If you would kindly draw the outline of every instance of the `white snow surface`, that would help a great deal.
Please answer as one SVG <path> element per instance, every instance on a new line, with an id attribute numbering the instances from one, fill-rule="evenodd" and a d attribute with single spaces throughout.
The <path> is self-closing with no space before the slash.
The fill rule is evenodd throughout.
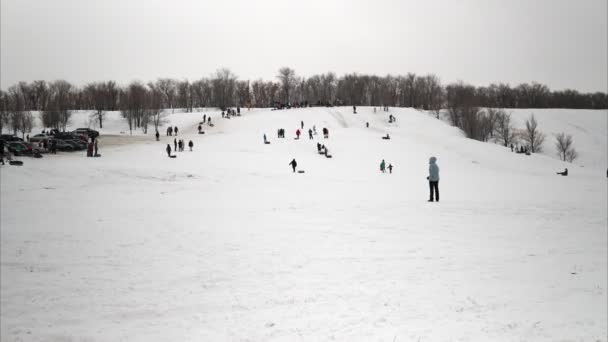
<path id="1" fill-rule="evenodd" d="M 411 109 L 389 109 L 398 121 L 389 125 L 386 112 L 362 106 L 355 115 L 350 107 L 242 111 L 242 117 L 222 120 L 217 111 L 172 114 L 168 118 L 181 129 L 178 138 L 194 141 L 194 151 L 177 152 L 177 159 L 168 159 L 164 148 L 174 140 L 161 130 L 161 142 L 154 141 L 153 134 L 127 136 L 127 126 L 117 113 L 109 113 L 99 142 L 101 158 L 85 158 L 85 152 L 61 153 L 38 159 L 23 158 L 23 167 L 1 166 L 0 338 L 8 341 L 606 341 L 607 330 L 607 111 L 557 110 L 511 110 L 518 126 L 533 112 L 547 135 L 545 154 L 519 155 L 499 145 L 465 139 L 460 131 L 425 113 Z M 572 134 L 581 157 L 575 164 L 560 162 L 555 155 L 552 134 L 563 131 Z M 428 203 L 428 157 L 436 155 L 440 169 L 441 203 Z M 203 113 L 213 116 L 216 127 L 205 127 L 206 135 L 195 134 Z M 88 113 L 74 113 L 73 129 L 87 124 Z M 334 158 L 328 159 L 316 153 L 317 140 L 326 145 Z M 378 172 L 381 158 L 395 166 L 392 174 Z M 294 157 L 305 174 L 292 173 L 289 163 Z M 302 140 L 293 139 L 302 119 L 305 125 Z M 307 130 L 315 125 L 319 135 L 309 141 Z M 276 139 L 277 128 L 286 128 L 286 139 Z M 330 128 L 330 139 L 322 139 L 322 126 Z M 571 171 L 567 178 L 554 174 L 566 167 Z M 265 132 L 272 144 L 261 143 Z M 389 132 L 391 141 L 380 139 Z"/>

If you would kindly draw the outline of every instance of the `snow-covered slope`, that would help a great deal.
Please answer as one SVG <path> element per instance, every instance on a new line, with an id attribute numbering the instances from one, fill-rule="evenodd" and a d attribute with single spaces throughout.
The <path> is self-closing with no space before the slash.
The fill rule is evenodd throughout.
<path id="1" fill-rule="evenodd" d="M 109 115 L 100 142 L 101 158 L 86 158 L 83 153 L 61 154 L 37 160 L 25 159 L 24 167 L 1 167 L 1 339 L 43 341 L 68 339 L 149 341 L 254 340 L 423 341 L 606 340 L 607 240 L 607 112 L 589 111 L 534 110 L 542 131 L 572 133 L 581 158 L 577 164 L 562 163 L 552 154 L 552 137 L 547 138 L 546 154 L 527 156 L 512 153 L 502 146 L 464 139 L 458 130 L 415 109 L 390 109 L 398 122 L 388 125 L 386 113 L 362 106 L 355 115 L 350 107 L 244 111 L 241 118 L 221 119 L 218 112 L 203 112 L 214 116 L 215 126 L 199 136 L 195 130 L 204 113 L 177 113 L 170 116 L 171 125 L 179 125 L 181 138 L 194 141 L 194 152 L 178 152 L 176 160 L 167 158 L 164 148 L 173 138 L 163 136 L 159 143 L 150 136 L 126 137 L 114 136 L 127 128 L 117 115 Z M 441 171 L 441 203 L 428 203 L 428 157 L 436 155 Z M 382 158 L 395 166 L 392 175 L 378 172 Z M 329 147 L 330 160 L 316 153 L 317 140 Z M 288 164 L 294 157 L 305 174 L 293 174 Z M 513 110 L 514 117 L 521 124 L 531 111 Z M 293 140 L 300 121 L 304 121 L 303 138 Z M 73 126 L 80 126 L 87 113 L 75 114 Z M 309 141 L 307 130 L 315 125 L 319 135 Z M 276 139 L 277 128 L 285 128 L 287 139 Z M 330 128 L 330 139 L 321 139 L 322 126 Z M 568 178 L 555 175 L 566 166 L 570 171 Z M 262 144 L 264 133 L 272 144 Z M 380 139 L 388 132 L 392 140 Z"/>

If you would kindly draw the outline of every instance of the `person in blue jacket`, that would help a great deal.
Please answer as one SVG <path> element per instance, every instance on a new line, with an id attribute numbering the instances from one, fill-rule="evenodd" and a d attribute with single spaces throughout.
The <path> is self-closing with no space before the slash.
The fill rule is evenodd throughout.
<path id="1" fill-rule="evenodd" d="M 439 191 L 438 187 L 439 179 L 439 168 L 437 164 L 436 165 L 437 158 L 432 156 L 429 160 L 429 175 L 427 178 L 429 182 L 430 195 L 429 202 L 434 202 L 435 199 L 439 203 Z"/>

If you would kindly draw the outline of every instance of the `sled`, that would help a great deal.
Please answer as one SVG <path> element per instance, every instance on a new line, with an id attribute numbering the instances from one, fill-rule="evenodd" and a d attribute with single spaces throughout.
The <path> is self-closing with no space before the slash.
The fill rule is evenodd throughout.
<path id="1" fill-rule="evenodd" d="M 205 134 L 205 132 L 204 131 L 200 131 L 200 132 L 197 133 L 199 134 Z"/>
<path id="2" fill-rule="evenodd" d="M 41 154 L 38 152 L 37 152 L 33 154 L 33 157 L 36 158 L 41 158 L 43 157 L 42 154 Z"/>
<path id="3" fill-rule="evenodd" d="M 176 158 L 176 155 L 170 155 L 172 156 L 168 156 L 171 158 Z"/>
<path id="4" fill-rule="evenodd" d="M 271 142 L 268 141 L 264 142 L 264 144 L 271 144 L 269 143 Z"/>
<path id="5" fill-rule="evenodd" d="M 303 170 L 298 170 L 297 173 L 301 173 L 301 174 L 306 172 Z"/>
<path id="6" fill-rule="evenodd" d="M 332 155 L 326 155 L 326 158 L 332 158 Z"/>
<path id="7" fill-rule="evenodd" d="M 23 162 L 22 161 L 12 160 L 10 161 L 9 162 L 10 165 L 21 166 L 23 165 Z"/>
<path id="8" fill-rule="evenodd" d="M 96 154 L 92 157 L 101 157 L 101 154 Z"/>
<path id="9" fill-rule="evenodd" d="M 382 137 L 383 140 L 390 140 L 390 138 L 388 137 Z"/>

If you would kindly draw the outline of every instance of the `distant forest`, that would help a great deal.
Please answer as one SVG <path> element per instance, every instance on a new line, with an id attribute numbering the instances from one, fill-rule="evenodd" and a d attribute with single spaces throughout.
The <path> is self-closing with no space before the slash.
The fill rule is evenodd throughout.
<path id="1" fill-rule="evenodd" d="M 3 127 L 24 131 L 33 122 L 31 111 L 38 111 L 42 122 L 47 127 L 66 129 L 72 110 L 94 110 L 99 127 L 103 127 L 103 116 L 105 111 L 121 111 L 131 126 L 140 127 L 147 124 L 166 109 L 181 108 L 187 111 L 204 107 L 218 107 L 222 110 L 231 107 L 331 106 L 337 105 L 411 107 L 438 113 L 443 109 L 455 111 L 459 108 L 522 108 L 608 109 L 608 94 L 600 92 L 582 93 L 571 89 L 551 91 L 546 85 L 535 83 L 524 83 L 513 87 L 502 83 L 479 87 L 460 82 L 443 85 L 437 76 L 415 74 L 378 76 L 352 73 L 339 77 L 330 72 L 305 78 L 298 76 L 292 68 L 284 67 L 277 72 L 277 81 L 251 80 L 241 80 L 229 69 L 219 69 L 209 77 L 193 81 L 162 78 L 145 83 L 136 81 L 121 86 L 114 81 L 93 82 L 80 87 L 63 80 L 47 81 L 20 82 L 0 92 L 0 133 Z"/>

